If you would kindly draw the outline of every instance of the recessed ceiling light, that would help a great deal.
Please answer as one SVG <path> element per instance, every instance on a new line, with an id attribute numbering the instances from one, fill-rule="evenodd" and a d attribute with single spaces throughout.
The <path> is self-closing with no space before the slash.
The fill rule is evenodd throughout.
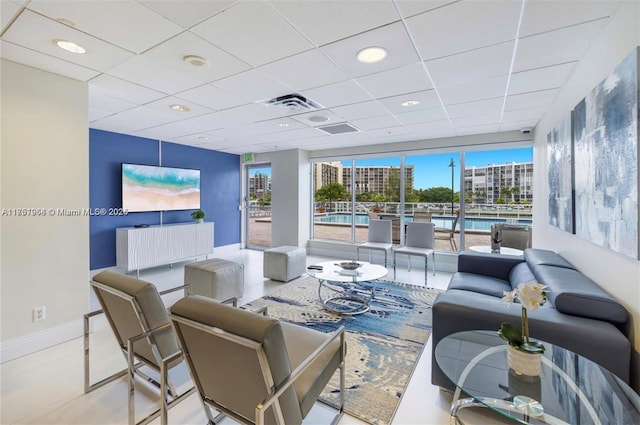
<path id="1" fill-rule="evenodd" d="M 86 49 L 79 45 L 73 42 L 65 40 L 57 39 L 53 40 L 53 42 L 55 45 L 64 50 L 68 51 L 72 53 L 82 54 L 86 53 Z"/>
<path id="2" fill-rule="evenodd" d="M 206 136 L 198 136 L 197 139 L 200 140 L 208 140 L 208 137 Z"/>
<path id="3" fill-rule="evenodd" d="M 290 124 L 285 122 L 282 122 L 278 123 L 278 126 L 281 127 L 288 127 L 289 125 Z"/>
<path id="4" fill-rule="evenodd" d="M 317 115 L 313 115 L 308 118 L 308 120 L 312 122 L 317 123 L 325 122 L 329 120 L 329 117 Z"/>
<path id="5" fill-rule="evenodd" d="M 207 59 L 203 57 L 195 55 L 188 55 L 183 57 L 183 61 L 184 61 L 189 64 L 198 67 L 204 67 L 208 66 L 209 63 Z"/>
<path id="6" fill-rule="evenodd" d="M 407 107 L 414 106 L 420 104 L 420 101 L 414 100 L 408 100 L 401 103 L 401 106 Z"/>
<path id="7" fill-rule="evenodd" d="M 170 106 L 171 109 L 178 112 L 186 112 L 190 111 L 190 108 L 188 106 L 179 104 L 174 104 Z"/>
<path id="8" fill-rule="evenodd" d="M 380 47 L 368 47 L 359 51 L 356 56 L 357 60 L 363 63 L 373 63 L 378 62 L 382 60 L 387 56 L 387 52 L 384 48 Z"/>

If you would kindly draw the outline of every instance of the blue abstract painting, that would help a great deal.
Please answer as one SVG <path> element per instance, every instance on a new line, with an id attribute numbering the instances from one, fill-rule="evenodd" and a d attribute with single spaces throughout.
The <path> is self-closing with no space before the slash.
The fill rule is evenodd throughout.
<path id="1" fill-rule="evenodd" d="M 568 232 L 574 233 L 573 206 L 573 198 L 572 165 L 573 164 L 572 149 L 571 114 L 568 114 L 547 136 L 547 141 L 549 196 L 548 200 L 549 220 L 550 224 Z"/>
<path id="2" fill-rule="evenodd" d="M 608 77 L 597 86 L 574 108 L 574 133 L 576 234 L 592 242 L 638 260 L 638 47 Z"/>

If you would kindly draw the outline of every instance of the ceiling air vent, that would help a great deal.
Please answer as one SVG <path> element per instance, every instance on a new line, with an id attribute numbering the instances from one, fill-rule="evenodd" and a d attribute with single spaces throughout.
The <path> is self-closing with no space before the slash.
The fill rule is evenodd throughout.
<path id="1" fill-rule="evenodd" d="M 338 123 L 340 124 L 335 124 L 324 126 L 316 127 L 316 128 L 325 132 L 332 135 L 349 133 L 361 131 L 348 123 Z"/>
<path id="2" fill-rule="evenodd" d="M 298 93 L 293 93 L 267 100 L 263 100 L 258 102 L 266 106 L 294 113 L 303 112 L 322 108 L 322 106 Z"/>

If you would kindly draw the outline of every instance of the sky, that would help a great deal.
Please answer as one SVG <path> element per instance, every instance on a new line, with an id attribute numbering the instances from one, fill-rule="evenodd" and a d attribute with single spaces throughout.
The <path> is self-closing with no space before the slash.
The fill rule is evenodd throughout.
<path id="1" fill-rule="evenodd" d="M 414 165 L 414 189 L 422 189 L 432 187 L 451 187 L 451 169 L 449 165 L 452 158 L 454 162 L 454 190 L 459 192 L 459 154 L 455 153 L 435 154 L 405 157 L 405 165 Z M 533 162 L 533 147 L 487 151 L 467 152 L 465 156 L 465 167 L 482 167 L 491 164 L 497 165 L 514 162 Z M 380 158 L 355 161 L 357 166 L 366 166 L 371 165 L 375 166 L 388 165 L 399 167 L 400 163 L 399 157 L 392 158 Z M 262 168 L 251 170 L 251 176 L 257 171 L 271 176 L 271 168 Z M 342 161 L 343 166 L 349 166 L 352 161 Z"/>
<path id="2" fill-rule="evenodd" d="M 449 165 L 452 158 L 454 163 L 454 190 L 459 192 L 459 154 L 455 153 L 435 154 L 405 157 L 405 165 L 414 165 L 414 189 L 434 187 L 451 187 L 451 169 Z M 491 164 L 497 165 L 514 162 L 533 162 L 533 147 L 487 151 L 469 152 L 465 153 L 465 167 L 482 167 Z M 356 160 L 356 166 L 379 165 L 387 165 L 400 166 L 400 158 L 379 158 L 367 160 Z M 349 166 L 351 161 L 342 161 L 343 165 Z"/>

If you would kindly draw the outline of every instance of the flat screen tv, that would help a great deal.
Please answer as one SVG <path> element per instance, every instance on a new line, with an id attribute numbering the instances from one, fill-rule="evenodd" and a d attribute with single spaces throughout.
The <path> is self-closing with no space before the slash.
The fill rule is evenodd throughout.
<path id="1" fill-rule="evenodd" d="M 129 212 L 162 211 L 196 209 L 200 209 L 200 170 L 131 164 L 122 163 L 122 207 Z"/>

